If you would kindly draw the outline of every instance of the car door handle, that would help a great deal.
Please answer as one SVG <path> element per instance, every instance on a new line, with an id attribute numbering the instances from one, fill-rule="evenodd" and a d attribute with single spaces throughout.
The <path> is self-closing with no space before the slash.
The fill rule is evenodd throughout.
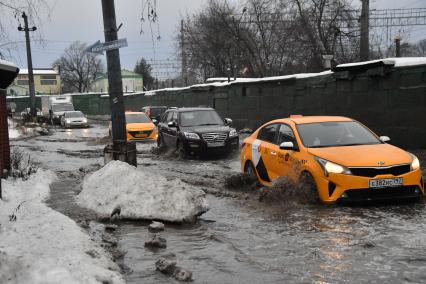
<path id="1" fill-rule="evenodd" d="M 273 156 L 276 156 L 277 154 L 277 152 L 273 151 L 272 151 L 269 153 Z"/>

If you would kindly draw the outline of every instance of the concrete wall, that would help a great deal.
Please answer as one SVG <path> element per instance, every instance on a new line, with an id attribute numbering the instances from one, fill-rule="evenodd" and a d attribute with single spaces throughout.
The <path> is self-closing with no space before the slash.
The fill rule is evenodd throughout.
<path id="1" fill-rule="evenodd" d="M 222 116 L 232 118 L 237 128 L 255 128 L 272 119 L 286 117 L 292 114 L 315 115 L 341 115 L 351 117 L 365 124 L 378 134 L 390 136 L 393 144 L 411 148 L 426 148 L 426 65 L 401 68 L 378 67 L 365 71 L 356 70 L 337 72 L 330 74 L 300 79 L 273 80 L 267 82 L 235 83 L 220 87 L 214 86 L 193 87 L 189 89 L 158 90 L 154 96 L 139 94 L 125 97 L 125 106 L 127 110 L 138 110 L 145 105 L 190 106 L 208 105 L 216 108 Z M 109 114 L 109 99 L 96 94 L 72 97 L 76 108 L 88 114 Z"/>

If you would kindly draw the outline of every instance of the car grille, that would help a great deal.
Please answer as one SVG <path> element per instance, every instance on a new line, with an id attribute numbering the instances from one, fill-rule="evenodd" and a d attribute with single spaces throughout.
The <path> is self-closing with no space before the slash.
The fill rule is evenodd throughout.
<path id="1" fill-rule="evenodd" d="M 152 131 L 153 130 L 150 130 L 146 131 L 129 131 L 129 134 L 133 136 L 134 137 L 136 137 L 140 135 L 145 135 L 147 137 L 151 135 Z"/>
<path id="2" fill-rule="evenodd" d="M 374 177 L 378 175 L 383 175 L 390 174 L 396 176 L 398 176 L 409 172 L 410 170 L 410 166 L 409 164 L 405 164 L 403 165 L 399 165 L 388 167 L 357 167 L 349 168 L 353 175 L 358 176 L 370 177 Z"/>
<path id="3" fill-rule="evenodd" d="M 388 199 L 392 199 L 415 197 L 420 196 L 420 189 L 416 186 L 407 186 L 403 187 L 381 188 L 354 189 L 345 191 L 348 199 L 353 201 L 360 200 L 358 201 L 365 200 L 373 200 Z"/>
<path id="4" fill-rule="evenodd" d="M 203 134 L 202 135 L 203 139 L 208 143 L 218 143 L 223 142 L 225 141 L 227 137 L 227 133 L 205 133 Z"/>

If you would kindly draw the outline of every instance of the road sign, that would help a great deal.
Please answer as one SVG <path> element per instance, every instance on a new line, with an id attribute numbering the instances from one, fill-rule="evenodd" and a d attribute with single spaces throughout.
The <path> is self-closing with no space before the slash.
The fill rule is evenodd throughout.
<path id="1" fill-rule="evenodd" d="M 119 39 L 114 41 L 104 42 L 106 43 L 101 43 L 99 40 L 87 48 L 86 51 L 92 53 L 103 54 L 104 51 L 116 49 L 123 47 L 127 47 L 128 46 L 127 41 L 127 39 L 123 38 L 125 39 Z"/>

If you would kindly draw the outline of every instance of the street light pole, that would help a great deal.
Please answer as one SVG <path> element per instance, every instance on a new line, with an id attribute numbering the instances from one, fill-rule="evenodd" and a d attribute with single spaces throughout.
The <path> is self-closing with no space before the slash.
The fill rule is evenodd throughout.
<path id="1" fill-rule="evenodd" d="M 36 100 L 35 95 L 34 78 L 32 62 L 31 48 L 30 43 L 30 39 L 29 32 L 31 31 L 35 31 L 38 29 L 35 27 L 29 28 L 28 25 L 28 18 L 24 11 L 22 14 L 22 18 L 24 19 L 24 27 L 23 29 L 20 25 L 18 28 L 19 31 L 23 31 L 25 32 L 26 44 L 27 60 L 28 70 L 28 79 L 30 99 L 30 108 L 31 116 L 35 118 L 37 114 L 36 109 Z"/>
<path id="2" fill-rule="evenodd" d="M 128 151 L 127 147 L 126 126 L 123 92 L 122 78 L 121 75 L 121 67 L 119 53 L 119 49 L 118 49 L 107 50 L 106 53 L 107 64 L 108 84 L 109 88 L 108 88 L 111 111 L 111 113 L 113 148 L 113 156 L 114 160 L 120 160 L 123 158 L 128 162 L 128 156 L 127 158 Z M 102 5 L 104 29 L 105 41 L 106 43 L 118 40 L 115 10 L 114 0 L 102 0 Z"/>

